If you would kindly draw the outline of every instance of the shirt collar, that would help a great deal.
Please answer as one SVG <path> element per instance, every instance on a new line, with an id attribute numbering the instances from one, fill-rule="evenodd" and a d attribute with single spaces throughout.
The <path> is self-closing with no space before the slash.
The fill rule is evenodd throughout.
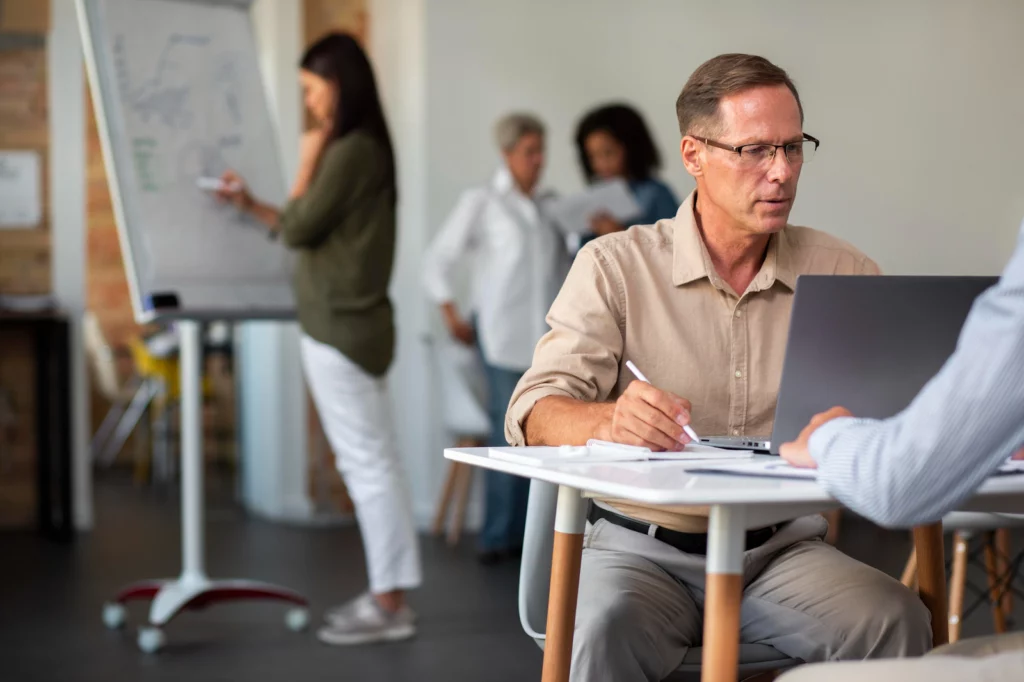
<path id="1" fill-rule="evenodd" d="M 697 225 L 694 210 L 697 193 L 695 189 L 688 195 L 679 208 L 674 221 L 673 232 L 673 285 L 680 286 L 706 278 L 717 288 L 723 289 L 725 285 L 715 271 Z M 792 257 L 788 229 L 784 229 L 771 237 L 764 263 L 752 283 L 752 290 L 758 291 L 770 289 L 777 280 L 791 290 L 795 289 L 796 277 L 792 267 Z"/>

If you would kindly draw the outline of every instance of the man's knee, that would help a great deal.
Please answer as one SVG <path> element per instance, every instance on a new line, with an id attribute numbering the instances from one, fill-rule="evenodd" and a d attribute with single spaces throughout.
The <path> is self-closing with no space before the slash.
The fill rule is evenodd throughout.
<path id="1" fill-rule="evenodd" d="M 578 611 L 573 642 L 572 680 L 658 679 L 664 653 L 658 650 L 656 639 L 647 631 L 645 615 L 637 601 L 628 598 L 626 593 L 604 602 Z"/>
<path id="2" fill-rule="evenodd" d="M 863 655 L 857 658 L 913 657 L 922 655 L 932 648 L 931 614 L 915 593 L 894 581 L 884 589 L 864 594 L 866 598 L 860 607 L 867 621 L 862 630 L 866 639 Z"/>

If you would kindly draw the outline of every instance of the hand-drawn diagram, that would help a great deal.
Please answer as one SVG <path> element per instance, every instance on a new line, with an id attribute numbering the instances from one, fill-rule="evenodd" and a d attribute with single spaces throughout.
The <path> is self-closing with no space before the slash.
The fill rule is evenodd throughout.
<path id="1" fill-rule="evenodd" d="M 114 55 L 119 82 L 125 102 L 138 114 L 143 122 L 148 123 L 152 117 L 158 118 L 162 124 L 170 128 L 187 129 L 192 125 L 194 115 L 188 106 L 192 87 L 186 80 L 180 62 L 175 60 L 183 50 L 207 47 L 210 37 L 175 33 L 170 35 L 162 49 L 151 74 L 136 86 L 128 70 L 128 60 L 125 53 L 124 36 L 117 36 L 114 45 Z"/>

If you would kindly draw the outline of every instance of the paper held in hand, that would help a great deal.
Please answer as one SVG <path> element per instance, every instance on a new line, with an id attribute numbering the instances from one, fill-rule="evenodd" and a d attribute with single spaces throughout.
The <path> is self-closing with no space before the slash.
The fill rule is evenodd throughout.
<path id="1" fill-rule="evenodd" d="M 590 232 L 590 224 L 592 217 L 604 213 L 629 228 L 631 221 L 639 217 L 641 210 L 625 180 L 617 179 L 593 184 L 580 193 L 552 200 L 547 206 L 550 215 L 560 230 L 567 234 L 578 234 Z"/>

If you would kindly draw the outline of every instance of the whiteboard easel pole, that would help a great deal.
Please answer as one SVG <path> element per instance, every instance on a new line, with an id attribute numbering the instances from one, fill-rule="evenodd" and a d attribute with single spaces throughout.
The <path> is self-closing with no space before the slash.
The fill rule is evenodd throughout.
<path id="1" fill-rule="evenodd" d="M 203 553 L 204 543 L 203 510 L 203 473 L 201 407 L 202 402 L 201 365 L 202 348 L 199 321 L 190 320 L 180 322 L 181 419 L 182 467 L 182 515 L 183 581 L 196 580 L 205 580 Z"/>

